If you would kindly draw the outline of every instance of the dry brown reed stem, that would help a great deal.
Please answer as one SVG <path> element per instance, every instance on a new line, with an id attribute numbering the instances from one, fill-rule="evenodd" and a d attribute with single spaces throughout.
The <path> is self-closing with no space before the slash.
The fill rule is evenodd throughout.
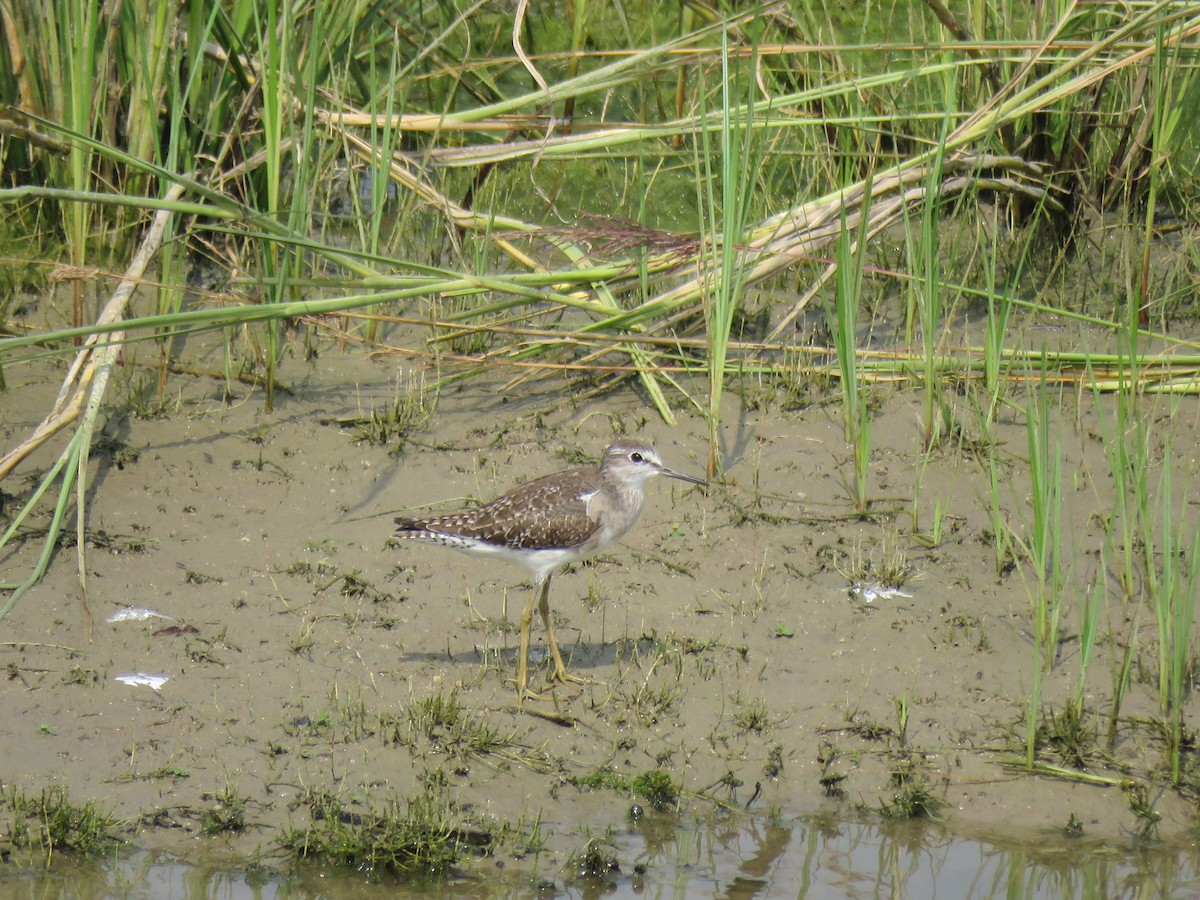
<path id="1" fill-rule="evenodd" d="M 124 337 L 123 331 L 89 335 L 70 366 L 55 402 L 50 411 L 29 437 L 0 459 L 0 480 L 4 479 L 18 464 L 55 434 L 77 419 L 86 402 L 91 406 L 98 405 L 102 398 L 109 374 Z M 97 326 L 107 325 L 123 319 L 133 292 L 142 279 L 150 261 L 160 247 L 172 212 L 164 209 L 157 212 L 143 241 L 97 320 Z M 184 185 L 174 185 L 163 199 L 168 203 L 178 200 L 185 191 Z"/>
<path id="2" fill-rule="evenodd" d="M 899 220 L 906 209 L 911 209 L 927 199 L 928 165 L 909 165 L 899 170 L 893 169 L 858 182 L 837 195 L 810 202 L 771 216 L 747 232 L 744 285 L 754 284 L 804 259 L 809 259 L 836 239 L 843 226 L 854 232 L 865 212 L 861 207 L 867 195 L 871 197 L 866 235 L 870 240 Z M 940 202 L 976 186 L 1024 194 L 1055 206 L 1041 182 L 1042 168 L 1017 157 L 960 152 L 942 161 L 943 180 L 935 191 Z M 719 276 L 710 270 L 642 304 L 675 309 L 673 313 L 656 318 L 639 334 L 650 336 L 661 335 L 691 317 L 697 320 L 682 333 L 686 334 L 701 326 L 695 310 L 706 284 Z M 607 390 L 629 375 L 629 366 L 602 364 L 602 358 L 623 348 L 592 345 L 584 356 L 572 363 L 610 374 L 598 390 Z M 836 265 L 831 262 L 766 338 L 764 347 L 777 341 L 836 270 Z M 539 366 L 535 362 L 503 388 L 507 389 L 518 383 L 549 377 L 564 367 L 560 361 Z M 538 342 L 545 346 L 587 346 L 570 332 Z M 526 343 L 492 353 L 481 363 L 495 365 L 495 357 L 528 349 Z M 654 371 L 668 371 L 668 367 L 658 367 Z"/>
<path id="3" fill-rule="evenodd" d="M 447 114 L 409 113 L 385 115 L 357 112 L 345 112 L 314 108 L 313 113 L 316 120 L 336 130 L 372 127 L 381 130 L 387 127 L 400 131 L 430 133 L 469 132 L 499 132 L 505 134 L 516 131 L 533 131 L 547 133 L 560 122 L 556 117 L 545 115 L 498 115 L 474 121 L 465 121 Z"/>

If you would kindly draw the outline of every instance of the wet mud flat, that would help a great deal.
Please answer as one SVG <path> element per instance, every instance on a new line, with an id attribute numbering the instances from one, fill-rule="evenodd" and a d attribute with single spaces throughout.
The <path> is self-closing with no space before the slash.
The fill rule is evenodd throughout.
<path id="1" fill-rule="evenodd" d="M 1039 760 L 1063 768 L 1060 778 L 1021 770 L 1035 652 L 1029 567 L 996 565 L 987 471 L 962 443 L 922 455 L 916 392 L 881 391 L 873 422 L 870 515 L 854 516 L 846 494 L 851 463 L 836 402 L 783 409 L 778 397 L 746 397 L 724 433 L 729 482 L 701 490 L 666 479 L 650 483 L 644 515 L 620 546 L 555 578 L 550 603 L 569 668 L 592 683 L 553 689 L 545 702 L 518 707 L 513 688 L 518 616 L 530 590 L 523 570 L 430 547 L 389 545 L 392 517 L 486 500 L 524 480 L 595 458 L 619 434 L 651 440 L 671 468 L 702 475 L 706 427 L 697 418 L 666 428 L 632 391 L 573 405 L 558 386 L 514 397 L 482 384 L 441 394 L 427 426 L 402 444 L 360 441 L 360 422 L 395 398 L 398 365 L 327 350 L 312 363 L 290 360 L 283 372 L 289 391 L 270 415 L 252 391 L 233 398 L 215 380 L 178 380 L 166 407 L 115 402 L 93 454 L 87 534 L 88 628 L 71 546 L 60 548 L 43 582 L 23 596 L 0 627 L 0 659 L 5 667 L 4 787 L 32 796 L 61 789 L 74 803 L 95 800 L 139 847 L 177 851 L 205 838 L 231 857 L 286 867 L 298 842 L 332 840 L 330 823 L 436 822 L 459 850 L 452 867 L 490 877 L 561 879 L 604 860 L 604 837 L 643 815 L 677 821 L 748 815 L 934 816 L 953 829 L 1046 837 L 1070 833 L 1122 846 L 1143 836 L 1185 841 L 1196 823 L 1193 784 L 1168 785 L 1160 737 L 1153 618 L 1100 563 L 1109 491 L 1103 426 L 1091 397 L 1067 398 L 1055 414 L 1068 483 L 1061 503 L 1070 562 L 1058 654 L 1043 684 Z M 62 374 L 50 365 L 9 371 L 0 429 L 5 448 L 20 440 L 47 409 Z M 1013 417 L 997 424 L 1005 516 L 1020 530 L 1030 494 L 1024 424 Z M 1085 677 L 1083 720 L 1067 729 L 1061 713 L 1078 688 L 1080 609 L 1099 583 L 1104 600 L 1100 639 Z M 1146 411 L 1164 423 L 1184 475 L 1194 476 L 1196 409 L 1162 405 Z M 32 487 L 49 454 L 29 461 L 3 485 L 9 513 Z M 31 538 L 1 561 L 5 581 L 24 576 L 41 547 Z M 1113 679 L 1135 637 L 1129 683 L 1110 739 Z M 925 528 L 936 500 L 945 515 L 937 542 L 912 537 L 914 496 Z M 536 679 L 548 670 L 535 620 Z M 132 674 L 166 678 L 155 686 L 119 680 Z"/>

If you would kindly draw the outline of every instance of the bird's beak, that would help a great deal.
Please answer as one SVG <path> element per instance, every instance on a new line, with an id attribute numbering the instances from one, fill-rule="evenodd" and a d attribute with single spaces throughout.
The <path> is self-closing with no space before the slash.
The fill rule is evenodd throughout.
<path id="1" fill-rule="evenodd" d="M 701 478 L 675 471 L 664 466 L 659 469 L 659 474 L 668 477 L 694 484 L 703 486 L 707 486 L 707 481 Z"/>

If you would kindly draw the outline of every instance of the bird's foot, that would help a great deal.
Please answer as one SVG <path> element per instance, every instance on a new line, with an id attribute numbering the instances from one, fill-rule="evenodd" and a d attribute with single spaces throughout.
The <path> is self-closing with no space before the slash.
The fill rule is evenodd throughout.
<path id="1" fill-rule="evenodd" d="M 542 701 L 548 699 L 544 694 L 533 690 L 529 687 L 527 678 L 518 677 L 506 679 L 507 682 L 516 686 L 517 700 L 519 706 L 526 701 Z"/>
<path id="2" fill-rule="evenodd" d="M 547 699 L 543 694 L 534 691 L 525 686 L 518 686 L 517 693 L 518 701 L 518 705 L 522 705 L 526 701 L 532 701 L 536 702 L 543 701 Z"/>
<path id="3" fill-rule="evenodd" d="M 556 669 L 552 674 L 550 678 L 563 684 L 574 684 L 584 685 L 596 683 L 591 679 L 587 677 L 572 675 L 564 668 L 560 670 Z"/>
<path id="4" fill-rule="evenodd" d="M 564 668 L 560 669 L 556 668 L 550 673 L 547 686 L 552 691 L 555 682 L 565 685 L 590 685 L 602 683 L 588 677 L 573 675 Z M 550 699 L 547 694 L 532 690 L 527 683 L 523 683 L 517 680 L 517 687 L 518 705 L 522 704 L 526 701 L 542 701 Z"/>

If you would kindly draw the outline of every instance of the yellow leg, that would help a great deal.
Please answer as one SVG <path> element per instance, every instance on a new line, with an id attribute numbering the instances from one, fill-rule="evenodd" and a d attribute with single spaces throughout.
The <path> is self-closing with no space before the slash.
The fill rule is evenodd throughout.
<path id="1" fill-rule="evenodd" d="M 562 683 L 590 683 L 587 679 L 569 674 L 567 670 L 556 641 L 549 613 L 548 594 L 550 577 L 543 582 L 536 585 L 522 613 L 517 678 L 518 704 L 528 700 L 540 700 L 541 696 L 528 688 L 528 657 L 533 609 L 537 606 L 547 633 L 547 639 L 555 667 L 552 677 Z"/>
<path id="2" fill-rule="evenodd" d="M 536 586 L 530 595 L 521 617 L 520 645 L 518 660 L 517 689 L 518 704 L 527 699 L 538 699 L 537 695 L 529 691 L 527 687 L 527 667 L 531 624 L 533 611 L 537 597 L 547 589 L 547 585 Z"/>
<path id="3" fill-rule="evenodd" d="M 547 635 L 549 647 L 555 664 L 554 679 L 562 683 L 570 683 L 585 684 L 590 683 L 588 679 L 582 677 L 570 675 L 567 671 L 556 641 L 550 617 L 548 598 L 549 579 L 548 577 L 540 593 L 539 610 Z"/>

